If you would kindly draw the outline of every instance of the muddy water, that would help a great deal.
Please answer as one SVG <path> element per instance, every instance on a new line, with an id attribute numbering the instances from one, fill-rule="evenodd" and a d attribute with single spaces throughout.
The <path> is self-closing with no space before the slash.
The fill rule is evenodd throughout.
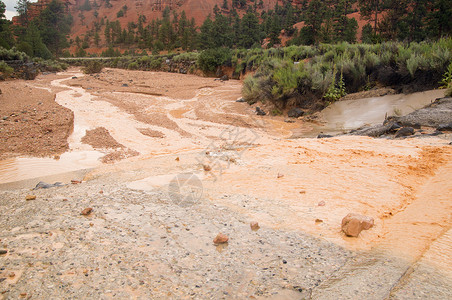
<path id="1" fill-rule="evenodd" d="M 428 91 L 404 95 L 405 94 L 390 95 L 379 97 L 361 99 L 340 101 L 334 103 L 321 112 L 321 117 L 325 123 L 320 126 L 313 126 L 312 131 L 303 132 L 302 129 L 295 131 L 295 135 L 300 136 L 315 137 L 319 132 L 336 134 L 358 128 L 364 125 L 373 125 L 380 124 L 384 121 L 385 116 L 400 115 L 405 115 L 430 103 L 436 99 L 444 96 L 444 90 L 432 90 Z"/>
<path id="2" fill-rule="evenodd" d="M 69 172 L 94 167 L 100 165 L 100 161 L 98 160 L 103 154 L 97 151 L 77 151 L 64 153 L 58 158 L 45 158 L 23 157 L 8 159 L 0 161 L 0 183 L 6 183 L 28 179 Z"/>

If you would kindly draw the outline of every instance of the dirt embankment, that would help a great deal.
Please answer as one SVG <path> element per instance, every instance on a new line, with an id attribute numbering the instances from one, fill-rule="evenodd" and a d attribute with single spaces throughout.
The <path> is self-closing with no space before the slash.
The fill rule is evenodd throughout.
<path id="1" fill-rule="evenodd" d="M 0 159 L 22 155 L 45 156 L 58 155 L 64 152 L 68 149 L 68 144 L 67 139 L 73 129 L 73 122 L 74 116 L 72 111 L 57 104 L 54 100 L 56 95 L 43 88 L 37 87 L 35 81 L 14 80 L 12 81 L 0 82 L 0 118 Z"/>

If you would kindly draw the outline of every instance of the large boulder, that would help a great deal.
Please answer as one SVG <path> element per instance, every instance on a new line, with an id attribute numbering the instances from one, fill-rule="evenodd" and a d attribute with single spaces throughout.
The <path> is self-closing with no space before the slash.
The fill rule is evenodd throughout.
<path id="1" fill-rule="evenodd" d="M 367 230 L 373 227 L 374 225 L 374 219 L 371 217 L 366 216 L 358 214 L 350 213 L 342 219 L 342 231 L 348 236 L 354 237 L 358 237 L 358 236 L 362 230 Z"/>

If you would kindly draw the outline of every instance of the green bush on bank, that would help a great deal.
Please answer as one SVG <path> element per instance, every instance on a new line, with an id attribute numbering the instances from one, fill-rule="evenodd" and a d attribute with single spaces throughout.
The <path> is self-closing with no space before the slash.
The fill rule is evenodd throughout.
<path id="1" fill-rule="evenodd" d="M 342 97 L 346 94 L 363 90 L 375 85 L 401 87 L 408 86 L 415 90 L 438 87 L 438 82 L 452 60 L 452 38 L 443 38 L 436 42 L 407 43 L 400 43 L 390 42 L 370 45 L 364 44 L 349 44 L 345 42 L 337 44 L 321 44 L 317 46 L 291 46 L 286 48 L 262 50 L 256 53 L 254 49 L 244 53 L 239 51 L 234 53 L 232 60 L 235 64 L 236 72 L 254 71 L 252 78 L 247 78 L 244 83 L 243 90 L 244 97 L 248 102 L 263 101 L 270 101 L 283 106 L 290 101 L 307 106 L 312 102 L 324 99 L 329 103 Z"/>

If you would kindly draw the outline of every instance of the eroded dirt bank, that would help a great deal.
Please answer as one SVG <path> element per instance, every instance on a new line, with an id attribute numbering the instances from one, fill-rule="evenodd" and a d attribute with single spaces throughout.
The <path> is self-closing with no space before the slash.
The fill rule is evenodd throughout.
<path id="1" fill-rule="evenodd" d="M 22 155 L 44 156 L 57 155 L 63 153 L 69 149 L 67 140 L 73 128 L 73 115 L 72 111 L 57 104 L 54 100 L 55 94 L 48 86 L 48 78 L 43 76 L 34 81 L 29 81 L 19 80 L 0 82 L 0 119 L 0 159 Z"/>
<path id="2" fill-rule="evenodd" d="M 53 84 L 56 89 L 68 83 L 74 88 L 61 95 L 61 104 L 72 107 L 82 129 L 68 140 L 71 145 L 81 148 L 85 129 L 93 130 L 106 139 L 102 142 L 92 135 L 90 143 L 116 145 L 114 141 L 141 154 L 112 165 L 103 165 L 90 172 L 83 183 L 44 190 L 12 190 L 0 192 L 1 220 L 0 249 L 9 250 L 0 257 L 3 266 L 0 275 L 0 297 L 121 298 L 252 298 L 269 297 L 287 299 L 343 299 L 356 298 L 375 299 L 450 298 L 452 288 L 451 241 L 452 147 L 447 140 L 436 137 L 390 140 L 356 136 L 345 136 L 328 139 L 286 139 L 292 134 L 282 119 L 253 117 L 249 105 L 234 102 L 240 95 L 240 85 L 237 81 L 222 82 L 182 75 L 116 71 L 129 81 L 118 79 L 113 71 L 94 76 L 71 79 Z M 341 231 L 341 219 L 350 211 L 375 218 L 375 227 L 361 233 L 358 238 L 346 237 Z M 192 187 L 174 179 L 185 173 L 194 174 L 200 181 Z M 220 231 L 230 237 L 227 245 L 217 246 L 211 241 Z M 196 84 L 179 93 L 176 88 L 184 78 Z M 155 95 L 165 84 L 177 94 Z M 251 231 L 250 221 L 260 222 L 259 231 Z M 93 214 L 81 216 L 81 210 L 93 207 Z M 148 85 L 135 94 L 133 85 Z M 25 201 L 28 194 L 36 195 L 36 200 Z M 106 88 L 104 82 L 112 81 L 112 87 Z M 305 126 L 297 119 L 295 126 Z"/>

